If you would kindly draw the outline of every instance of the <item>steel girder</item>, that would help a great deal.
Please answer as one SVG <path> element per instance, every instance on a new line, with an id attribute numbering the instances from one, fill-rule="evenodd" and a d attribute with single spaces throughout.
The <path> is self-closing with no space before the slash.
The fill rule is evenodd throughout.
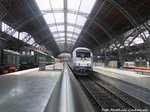
<path id="1" fill-rule="evenodd" d="M 64 24 L 67 24 L 67 0 L 64 0 Z M 63 50 L 67 51 L 67 27 L 68 26 L 64 25 L 65 35 L 65 49 Z"/>
<path id="2" fill-rule="evenodd" d="M 84 17 L 85 18 L 87 18 L 89 14 L 84 12 L 74 10 L 68 9 L 67 8 L 67 13 L 76 14 L 77 14 Z M 49 13 L 63 13 L 65 11 L 62 9 L 55 9 L 51 10 L 41 10 L 42 14 L 45 15 Z"/>

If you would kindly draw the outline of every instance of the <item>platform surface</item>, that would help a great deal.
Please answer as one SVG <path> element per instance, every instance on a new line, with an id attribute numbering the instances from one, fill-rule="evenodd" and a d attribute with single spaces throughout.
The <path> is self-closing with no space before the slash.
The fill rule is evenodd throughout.
<path id="1" fill-rule="evenodd" d="M 96 76 L 104 80 L 113 85 L 119 89 L 124 90 L 122 91 L 126 92 L 131 95 L 150 105 L 150 74 L 145 75 L 143 74 L 137 74 L 137 73 L 133 71 L 129 71 L 118 69 L 112 68 L 98 67 L 94 67 L 94 71 L 99 72 L 97 73 L 102 73 L 100 74 L 96 74 Z"/>
<path id="2" fill-rule="evenodd" d="M 49 66 L 47 66 L 45 71 L 39 71 L 39 68 L 37 68 L 26 70 L 8 74 L 6 75 L 0 76 L 0 112 L 43 112 L 50 96 L 57 81 L 60 75 L 61 71 L 62 70 L 52 70 L 53 66 L 51 65 Z M 61 66 L 58 64 L 56 64 L 56 66 Z"/>

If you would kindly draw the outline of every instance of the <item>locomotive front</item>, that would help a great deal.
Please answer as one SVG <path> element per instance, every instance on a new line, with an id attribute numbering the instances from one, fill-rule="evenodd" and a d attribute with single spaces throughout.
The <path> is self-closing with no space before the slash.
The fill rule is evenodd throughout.
<path id="1" fill-rule="evenodd" d="M 86 75 L 91 74 L 89 73 L 93 70 L 92 63 L 92 56 L 93 56 L 91 52 L 88 48 L 76 48 L 73 53 L 73 68 L 74 72 L 78 75 Z"/>

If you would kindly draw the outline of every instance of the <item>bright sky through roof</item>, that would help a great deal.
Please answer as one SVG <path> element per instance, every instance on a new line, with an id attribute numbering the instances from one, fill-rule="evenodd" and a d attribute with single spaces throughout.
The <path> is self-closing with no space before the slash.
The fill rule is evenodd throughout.
<path id="1" fill-rule="evenodd" d="M 71 48 L 72 47 L 68 45 L 76 44 L 75 43 L 78 37 L 81 32 L 82 29 L 80 29 L 75 26 L 81 26 L 79 27 L 83 28 L 84 25 L 87 19 L 79 13 L 81 12 L 86 14 L 89 15 L 94 5 L 96 0 L 67 0 L 67 12 L 65 15 L 64 6 L 64 2 L 65 0 L 37 0 L 36 1 L 41 11 L 46 11 L 46 13 L 42 13 L 45 15 L 43 15 L 48 25 L 50 30 L 52 33 L 55 40 L 58 45 L 60 50 L 63 51 L 65 50 L 65 48 L 64 46 L 60 46 L 59 44 L 63 45 L 67 44 L 67 49 Z M 66 14 L 67 16 L 67 20 L 64 20 L 65 16 Z M 66 26 L 66 31 L 65 28 L 65 22 L 67 23 Z M 54 24 L 54 26 L 51 26 L 51 24 Z"/>

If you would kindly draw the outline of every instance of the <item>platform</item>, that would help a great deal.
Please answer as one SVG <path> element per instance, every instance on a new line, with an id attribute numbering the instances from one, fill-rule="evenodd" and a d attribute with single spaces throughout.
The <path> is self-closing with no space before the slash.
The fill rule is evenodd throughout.
<path id="1" fill-rule="evenodd" d="M 53 65 L 46 66 L 46 70 L 44 71 L 39 71 L 39 68 L 36 68 L 22 71 L 11 73 L 4 75 L 0 76 L 0 112 L 43 112 L 50 96 L 57 81 L 60 75 L 62 67 L 63 67 L 61 62 L 61 64 L 59 63 L 60 64 L 55 64 L 55 67 L 60 70 L 53 70 Z"/>
<path id="2" fill-rule="evenodd" d="M 95 73 L 96 76 L 104 80 L 113 85 L 117 88 L 135 97 L 148 104 L 149 106 L 150 104 L 150 75 L 148 74 L 146 75 L 137 73 L 133 71 L 128 71 L 120 69 L 111 68 L 99 67 L 94 67 L 94 71 L 95 71 L 102 74 L 99 74 Z"/>

